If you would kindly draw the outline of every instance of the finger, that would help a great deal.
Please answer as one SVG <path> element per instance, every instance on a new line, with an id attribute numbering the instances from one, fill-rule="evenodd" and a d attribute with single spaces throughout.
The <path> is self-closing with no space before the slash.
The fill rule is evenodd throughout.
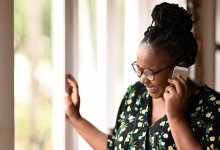
<path id="1" fill-rule="evenodd" d="M 77 87 L 78 86 L 77 81 L 73 78 L 69 78 L 68 76 L 67 80 L 67 84 L 68 83 L 73 87 Z"/>
<path id="2" fill-rule="evenodd" d="M 183 92 L 183 88 L 180 81 L 176 78 L 174 79 L 168 79 L 168 82 L 175 86 L 176 92 L 179 93 Z"/>
<path id="3" fill-rule="evenodd" d="M 171 86 L 167 86 L 165 89 L 165 91 L 163 95 L 164 100 L 167 101 L 167 98 L 168 100 L 171 96 L 172 98 L 172 96 L 175 92 L 175 88 Z"/>
<path id="4" fill-rule="evenodd" d="M 172 94 L 176 92 L 175 87 L 171 85 L 169 87 L 168 85 L 165 89 L 165 93 L 167 93 Z"/>
<path id="5" fill-rule="evenodd" d="M 67 81 L 66 79 L 65 86 L 65 91 L 70 95 L 71 95 L 73 91 L 72 90 L 73 88 Z"/>
<path id="6" fill-rule="evenodd" d="M 176 81 L 178 86 L 177 91 L 179 93 L 183 94 L 187 92 L 187 86 L 186 82 L 182 77 L 180 74 L 178 74 L 176 80 L 174 81 Z"/>
<path id="7" fill-rule="evenodd" d="M 66 91 L 64 94 L 64 98 L 66 106 L 70 106 L 72 103 L 72 101 L 70 96 Z"/>
<path id="8" fill-rule="evenodd" d="M 78 85 L 76 81 L 73 77 L 69 78 L 68 76 L 67 81 L 70 85 L 71 85 L 73 89 L 72 90 L 73 93 L 78 93 Z"/>
<path id="9" fill-rule="evenodd" d="M 71 78 L 71 76 L 72 75 L 68 74 L 64 77 L 66 77 L 65 82 L 65 90 L 70 96 L 72 93 L 72 86 L 68 83 L 67 78 Z"/>
<path id="10" fill-rule="evenodd" d="M 80 101 L 80 98 L 78 94 L 76 93 L 74 93 L 70 96 L 72 97 L 72 101 L 74 104 L 75 105 L 79 105 Z"/>
<path id="11" fill-rule="evenodd" d="M 67 78 L 74 79 L 74 78 L 71 74 L 67 74 L 66 77 Z"/>
<path id="12" fill-rule="evenodd" d="M 69 85 L 76 84 L 77 86 L 77 83 L 75 79 L 72 75 L 68 74 L 67 73 L 66 78 L 67 83 L 71 84 Z"/>
<path id="13" fill-rule="evenodd" d="M 79 91 L 77 82 L 73 76 L 69 75 L 67 75 L 67 83 L 73 88 L 71 89 L 72 91 L 70 95 L 71 95 L 71 101 L 72 101 L 74 105 L 79 105 L 80 101 Z"/>

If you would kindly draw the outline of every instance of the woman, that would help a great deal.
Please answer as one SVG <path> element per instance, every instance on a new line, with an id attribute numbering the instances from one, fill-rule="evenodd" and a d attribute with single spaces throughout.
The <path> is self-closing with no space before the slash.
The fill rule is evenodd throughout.
<path id="1" fill-rule="evenodd" d="M 85 140 L 95 149 L 149 149 L 166 149 L 170 150 L 175 149 L 197 150 L 202 149 L 220 149 L 220 94 L 214 90 L 205 85 L 196 83 L 190 79 L 185 80 L 179 74 L 172 79 L 172 73 L 175 66 L 189 67 L 195 63 L 198 45 L 191 31 L 193 22 L 190 14 L 176 4 L 162 3 L 154 7 L 152 14 L 152 25 L 148 27 L 144 38 L 141 42 L 137 54 L 137 60 L 132 65 L 133 69 L 140 79 L 139 81 L 129 87 L 121 103 L 118 114 L 114 130 L 111 135 L 106 135 L 95 127 L 81 116 L 79 112 L 79 103 L 80 99 L 78 93 L 78 84 L 72 76 L 67 77 L 67 81 L 73 88 L 72 97 L 67 92 L 65 97 L 66 103 L 66 113 L 70 121 L 74 127 Z"/>

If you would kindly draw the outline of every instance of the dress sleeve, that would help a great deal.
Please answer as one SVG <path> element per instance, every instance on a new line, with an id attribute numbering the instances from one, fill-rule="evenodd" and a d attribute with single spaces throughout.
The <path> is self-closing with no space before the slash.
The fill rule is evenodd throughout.
<path id="1" fill-rule="evenodd" d="M 116 124 L 111 135 L 108 135 L 107 146 L 107 150 L 111 150 L 114 149 L 116 140 L 116 135 L 121 123 L 120 119 L 121 120 L 123 115 L 122 115 L 124 112 L 125 107 L 125 103 L 127 99 L 127 95 L 129 94 L 128 90 L 121 102 L 118 112 L 116 120 Z"/>
<path id="2" fill-rule="evenodd" d="M 121 102 L 118 112 L 116 120 L 116 122 L 115 126 L 111 135 L 108 135 L 107 145 L 107 149 L 110 150 L 114 149 L 118 145 L 120 145 L 120 139 L 117 139 L 117 136 L 120 131 L 124 130 L 125 129 L 121 129 L 123 123 L 127 115 L 127 110 L 132 106 L 130 106 L 132 102 L 131 102 L 134 97 L 135 97 L 137 93 L 136 92 L 143 88 L 143 86 L 140 82 L 136 82 L 136 83 L 132 85 L 127 88 L 127 91 L 124 97 Z"/>

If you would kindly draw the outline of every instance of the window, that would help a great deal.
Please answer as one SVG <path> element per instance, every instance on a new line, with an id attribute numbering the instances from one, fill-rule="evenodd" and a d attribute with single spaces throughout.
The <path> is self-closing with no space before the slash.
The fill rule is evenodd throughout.
<path id="1" fill-rule="evenodd" d="M 70 73 L 75 76 L 80 86 L 81 104 L 81 113 L 98 128 L 107 133 L 114 127 L 116 114 L 121 100 L 126 90 L 127 86 L 138 80 L 132 69 L 130 64 L 136 59 L 136 52 L 147 26 L 151 24 L 150 13 L 156 2 L 154 0 L 150 1 L 140 0 L 142 1 L 108 0 L 73 0 L 69 1 L 51 0 L 51 7 L 52 19 L 50 20 L 50 8 L 40 8 L 45 11 L 42 16 L 49 15 L 47 19 L 44 18 L 47 24 L 46 29 L 51 29 L 51 47 L 50 46 L 50 30 L 45 30 L 45 28 L 39 28 L 40 16 L 30 16 L 29 22 L 34 24 L 30 28 L 26 27 L 19 27 L 25 20 L 14 20 L 19 22 L 15 28 L 22 28 L 24 33 L 28 31 L 34 34 L 40 34 L 35 31 L 42 31 L 39 33 L 44 33 L 43 42 L 44 47 L 38 47 L 36 36 L 31 38 L 31 44 L 23 48 L 20 47 L 16 52 L 16 66 L 19 58 L 26 65 L 22 65 L 23 68 L 28 67 L 27 72 L 19 70 L 21 67 L 16 68 L 16 73 L 24 73 L 19 76 L 29 80 L 42 71 L 36 70 L 33 73 L 30 66 L 37 55 L 33 54 L 33 50 L 38 53 L 44 51 L 42 55 L 47 58 L 42 63 L 44 67 L 49 66 L 45 70 L 50 70 L 41 76 L 50 78 L 35 78 L 44 82 L 48 80 L 52 82 L 52 92 L 47 95 L 43 102 L 38 99 L 34 103 L 40 102 L 44 104 L 44 111 L 50 111 L 42 115 L 49 125 L 47 126 L 48 132 L 52 132 L 46 137 L 50 146 L 45 149 L 63 150 L 61 149 L 91 149 L 81 137 L 73 130 L 71 126 L 65 118 L 63 95 L 65 74 Z M 16 0 L 15 3 L 15 9 L 25 9 L 30 8 L 31 11 L 38 11 L 38 2 L 50 5 L 50 1 L 36 1 Z M 34 139 L 36 141 L 34 148 L 42 148 L 40 139 L 45 137 L 41 135 Z M 34 109 L 30 111 L 17 109 L 19 113 L 30 114 L 31 111 L 35 111 L 36 108 L 30 107 Z M 27 58 L 21 54 L 22 49 L 27 51 L 31 58 Z M 25 39 L 15 37 L 16 46 L 22 46 L 17 44 Z M 171 2 L 178 2 L 185 7 L 185 1 L 181 0 L 175 0 Z M 26 85 L 36 91 L 39 86 L 30 85 Z M 23 128 L 20 124 L 21 130 L 26 130 L 30 126 Z M 37 121 L 42 125 L 43 121 L 42 118 Z M 28 2 L 33 2 L 28 8 L 27 6 Z M 42 93 L 38 93 L 34 96 L 42 96 Z M 35 115 L 39 115 L 42 111 L 38 111 Z M 22 78 L 16 78 L 16 83 Z M 22 7 L 16 7 L 19 3 Z M 29 98 L 32 95 L 25 95 Z M 24 139 L 31 139 L 30 136 Z M 25 84 L 24 79 L 23 81 L 23 87 Z M 16 10 L 15 15 L 18 15 Z M 22 148 L 27 147 L 22 145 Z M 156 1 L 158 3 L 163 1 Z M 28 73 L 30 75 L 25 77 Z M 23 17 L 27 16 L 23 14 Z"/>

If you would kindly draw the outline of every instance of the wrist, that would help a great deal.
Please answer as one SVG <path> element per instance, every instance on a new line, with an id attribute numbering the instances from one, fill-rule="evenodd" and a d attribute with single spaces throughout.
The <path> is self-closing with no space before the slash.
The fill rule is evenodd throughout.
<path id="1" fill-rule="evenodd" d="M 168 120 L 168 121 L 170 125 L 184 122 L 186 121 L 184 117 L 183 116 L 173 117 L 167 116 Z"/>
<path id="2" fill-rule="evenodd" d="M 179 112 L 171 113 L 167 112 L 167 115 L 166 113 L 168 120 L 175 122 L 174 121 L 176 122 L 177 121 L 185 120 L 185 116 L 183 112 Z"/>
<path id="3" fill-rule="evenodd" d="M 69 116 L 68 117 L 68 118 L 70 121 L 74 126 L 79 122 L 80 122 L 80 121 L 82 118 L 80 114 L 75 115 Z"/>

